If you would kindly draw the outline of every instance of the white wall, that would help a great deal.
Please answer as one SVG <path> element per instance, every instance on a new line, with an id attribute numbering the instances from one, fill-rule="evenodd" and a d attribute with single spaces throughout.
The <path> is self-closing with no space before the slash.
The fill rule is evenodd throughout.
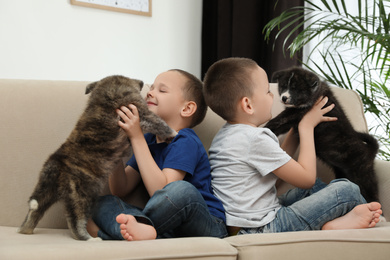
<path id="1" fill-rule="evenodd" d="M 68 80 L 84 80 L 93 81 L 112 74 L 120 74 L 141 79 L 147 82 L 152 82 L 157 74 L 168 69 L 175 68 L 184 69 L 200 77 L 201 63 L 201 34 L 202 0 L 152 0 L 152 17 L 148 17 L 70 5 L 70 0 L 16 0 L 10 1 L 0 0 L 0 78 L 37 79 Z"/>

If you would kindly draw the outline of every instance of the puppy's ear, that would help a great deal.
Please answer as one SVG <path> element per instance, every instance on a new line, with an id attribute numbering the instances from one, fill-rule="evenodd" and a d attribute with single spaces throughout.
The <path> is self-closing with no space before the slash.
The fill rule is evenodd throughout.
<path id="1" fill-rule="evenodd" d="M 306 77 L 305 78 L 306 81 L 308 85 L 309 85 L 313 92 L 315 92 L 317 89 L 319 85 L 320 81 L 319 77 L 313 73 L 307 73 Z"/>
<path id="2" fill-rule="evenodd" d="M 318 81 L 311 82 L 311 86 L 310 84 L 311 88 L 313 88 L 314 89 L 318 87 Z"/>
<path id="3" fill-rule="evenodd" d="M 144 85 L 143 81 L 139 80 L 136 80 L 137 83 L 139 87 L 140 92 L 141 91 Z"/>
<path id="4" fill-rule="evenodd" d="M 95 82 L 88 84 L 86 88 L 85 94 L 89 94 L 91 91 L 92 93 L 92 91 L 96 86 L 98 82 Z"/>
<path id="5" fill-rule="evenodd" d="M 276 71 L 278 72 L 274 72 L 272 76 L 272 80 L 270 80 L 274 83 L 277 83 L 280 78 L 281 78 L 284 73 L 285 75 L 285 71 Z"/>
<path id="6" fill-rule="evenodd" d="M 305 79 L 308 84 L 311 88 L 316 88 L 318 86 L 319 82 L 319 77 L 313 73 L 307 73 Z"/>

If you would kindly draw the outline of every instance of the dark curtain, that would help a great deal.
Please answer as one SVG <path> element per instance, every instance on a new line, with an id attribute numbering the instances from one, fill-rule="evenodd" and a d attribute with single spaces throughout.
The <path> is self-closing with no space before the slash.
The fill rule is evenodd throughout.
<path id="1" fill-rule="evenodd" d="M 301 53 L 292 59 L 287 51 L 285 56 L 282 51 L 283 37 L 277 39 L 274 51 L 273 52 L 274 37 L 267 43 L 264 39 L 262 31 L 264 27 L 270 20 L 291 7 L 303 5 L 305 0 L 279 0 L 275 8 L 276 0 L 203 0 L 202 44 L 202 79 L 208 68 L 215 62 L 223 58 L 232 57 L 244 57 L 253 59 L 266 71 L 270 81 L 273 72 L 293 66 L 300 66 Z"/>

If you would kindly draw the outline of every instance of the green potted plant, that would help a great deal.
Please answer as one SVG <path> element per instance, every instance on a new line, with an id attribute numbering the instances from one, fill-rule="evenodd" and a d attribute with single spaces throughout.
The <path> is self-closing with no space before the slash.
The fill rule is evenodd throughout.
<path id="1" fill-rule="evenodd" d="M 366 115 L 372 119 L 369 125 L 370 132 L 376 136 L 380 143 L 380 149 L 378 157 L 385 160 L 390 160 L 390 46 L 390 0 L 353 0 L 347 0 L 331 1 L 321 0 L 321 5 L 309 0 L 305 0 L 306 6 L 298 6 L 285 11 L 279 16 L 273 19 L 265 26 L 263 32 L 267 41 L 271 38 L 271 31 L 277 30 L 275 38 L 279 37 L 283 31 L 289 32 L 284 40 L 283 51 L 289 50 L 292 57 L 306 45 L 310 43 L 316 42 L 308 56 L 307 61 L 301 61 L 303 65 L 322 76 L 329 82 L 337 86 L 357 91 L 362 99 Z M 357 54 L 352 58 L 345 55 L 352 51 Z M 352 14 L 351 6 L 359 11 L 357 15 Z M 302 29 L 298 36 L 293 38 L 293 32 Z M 326 49 L 318 48 L 327 45 Z"/>

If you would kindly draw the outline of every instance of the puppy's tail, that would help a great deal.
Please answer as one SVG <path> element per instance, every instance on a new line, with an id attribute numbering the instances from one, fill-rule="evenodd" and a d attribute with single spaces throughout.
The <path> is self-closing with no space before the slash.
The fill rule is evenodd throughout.
<path id="1" fill-rule="evenodd" d="M 58 194 L 58 175 L 59 173 L 58 166 L 56 163 L 49 159 L 45 164 L 41 171 L 39 179 L 37 184 L 30 198 L 29 203 L 29 210 L 25 219 L 21 226 L 18 230 L 19 233 L 26 234 L 32 234 L 39 221 L 43 216 L 47 209 L 57 201 L 59 197 Z"/>
<path id="2" fill-rule="evenodd" d="M 366 144 L 367 148 L 368 149 L 369 149 L 372 155 L 372 159 L 374 159 L 377 153 L 378 153 L 379 147 L 378 141 L 371 135 L 366 133 L 358 133 L 360 139 Z"/>

